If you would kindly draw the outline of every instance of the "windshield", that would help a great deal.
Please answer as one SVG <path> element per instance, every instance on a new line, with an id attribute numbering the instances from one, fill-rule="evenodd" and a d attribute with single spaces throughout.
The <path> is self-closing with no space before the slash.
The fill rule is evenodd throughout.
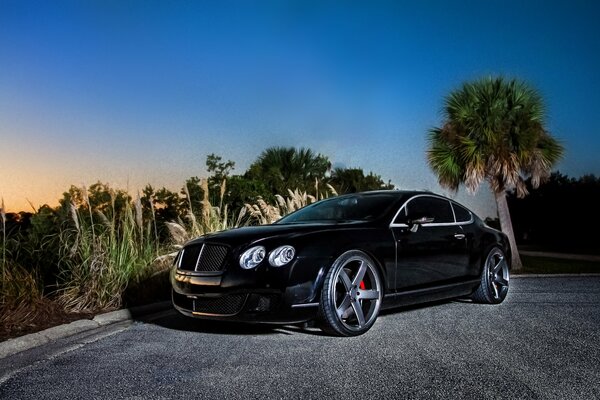
<path id="1" fill-rule="evenodd" d="M 371 194 L 355 194 L 336 197 L 320 201 L 307 206 L 280 219 L 276 224 L 282 224 L 312 222 L 343 222 L 368 221 L 376 219 L 383 215 L 396 203 L 399 197 L 396 193 L 373 193 Z"/>

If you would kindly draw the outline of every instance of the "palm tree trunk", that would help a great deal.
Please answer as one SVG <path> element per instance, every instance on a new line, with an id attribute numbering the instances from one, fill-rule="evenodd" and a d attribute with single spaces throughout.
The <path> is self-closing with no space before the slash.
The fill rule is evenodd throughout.
<path id="1" fill-rule="evenodd" d="M 506 234 L 508 237 L 512 255 L 512 269 L 517 271 L 522 269 L 522 264 L 516 244 L 512 223 L 506 197 L 506 191 L 495 192 L 495 196 L 500 224 L 502 232 Z"/>

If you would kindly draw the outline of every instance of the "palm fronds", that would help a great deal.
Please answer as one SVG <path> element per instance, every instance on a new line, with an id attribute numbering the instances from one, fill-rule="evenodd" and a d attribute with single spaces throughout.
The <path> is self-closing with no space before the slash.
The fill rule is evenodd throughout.
<path id="1" fill-rule="evenodd" d="M 515 188 L 520 196 L 526 195 L 524 180 L 530 176 L 535 187 L 549 176 L 551 166 L 559 160 L 563 153 L 562 145 L 548 134 L 542 124 L 544 117 L 544 107 L 542 99 L 538 92 L 521 81 L 513 80 L 507 81 L 501 78 L 487 78 L 465 84 L 459 89 L 449 94 L 445 100 L 443 112 L 444 123 L 442 127 L 430 130 L 427 157 L 430 166 L 437 175 L 441 186 L 456 190 L 461 182 L 471 191 L 475 191 L 485 178 L 496 192 Z"/>

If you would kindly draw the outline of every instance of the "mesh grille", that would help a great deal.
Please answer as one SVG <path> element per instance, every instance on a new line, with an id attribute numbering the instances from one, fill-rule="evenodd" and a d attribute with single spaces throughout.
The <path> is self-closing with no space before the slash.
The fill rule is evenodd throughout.
<path id="1" fill-rule="evenodd" d="M 232 295 L 228 295 L 216 298 L 199 298 L 194 300 L 194 311 L 202 313 L 222 315 L 234 315 L 241 311 L 247 296 L 246 294 L 236 294 Z"/>
<path id="2" fill-rule="evenodd" d="M 222 269 L 223 263 L 227 255 L 228 251 L 227 247 L 218 245 L 208 244 L 204 244 L 204 248 L 203 248 L 195 270 L 198 271 L 218 271 Z"/>
<path id="3" fill-rule="evenodd" d="M 221 271 L 226 257 L 228 253 L 228 248 L 225 246 L 210 244 L 204 244 L 189 246 L 184 248 L 179 267 L 181 270 L 207 272 Z"/>
<path id="4" fill-rule="evenodd" d="M 187 296 L 174 292 L 172 294 L 172 299 L 174 304 L 179 307 L 189 311 L 193 311 L 193 299 L 187 297 Z"/>

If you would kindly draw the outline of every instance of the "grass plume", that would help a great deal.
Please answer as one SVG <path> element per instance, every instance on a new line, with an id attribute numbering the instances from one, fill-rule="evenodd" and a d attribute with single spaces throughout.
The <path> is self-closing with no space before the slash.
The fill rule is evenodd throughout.
<path id="1" fill-rule="evenodd" d="M 84 311 L 109 309 L 121 306 L 123 292 L 130 283 L 138 281 L 153 272 L 153 261 L 158 257 L 151 221 L 144 225 L 139 197 L 132 203 L 127 202 L 122 210 L 112 209 L 110 219 L 102 213 L 101 224 L 96 224 L 92 218 L 82 218 L 82 214 L 94 215 L 91 204 L 87 200 L 82 208 L 78 209 L 72 203 L 70 208 L 71 222 L 70 227 L 62 230 L 61 241 L 64 252 L 62 258 L 62 286 L 59 292 L 59 297 L 66 309 L 73 311 Z"/>

